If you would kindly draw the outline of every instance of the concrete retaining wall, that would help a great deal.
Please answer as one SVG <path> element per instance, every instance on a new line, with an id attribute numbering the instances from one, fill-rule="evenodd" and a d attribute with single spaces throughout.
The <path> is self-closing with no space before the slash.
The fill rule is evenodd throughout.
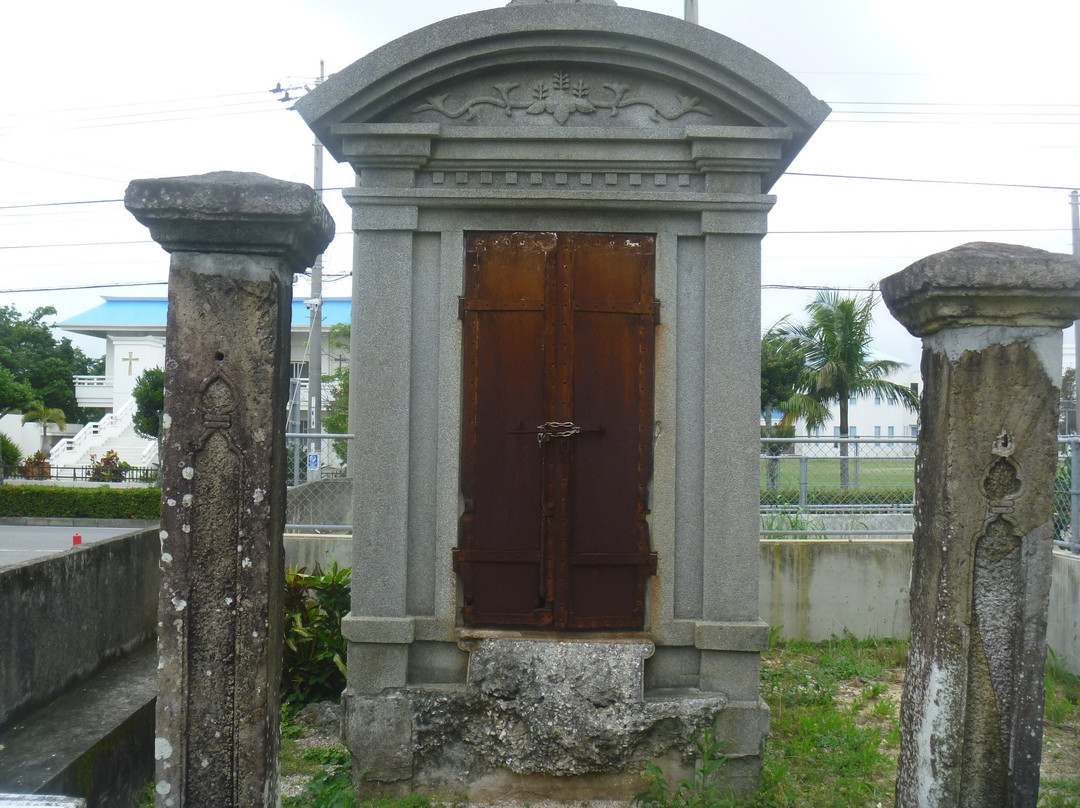
<path id="1" fill-rule="evenodd" d="M 761 541 L 759 603 L 761 616 L 782 638 L 819 641 L 848 632 L 856 636 L 906 637 L 910 634 L 909 591 L 913 544 L 908 540 L 849 541 L 843 540 Z"/>
<path id="2" fill-rule="evenodd" d="M 85 680 L 109 662 L 126 654 L 155 638 L 158 580 L 158 530 L 151 528 L 100 541 L 0 571 L 0 647 L 3 651 L 3 662 L 0 666 L 0 726 L 46 703 L 73 684 Z"/>
<path id="3" fill-rule="evenodd" d="M 910 579 L 913 548 L 911 540 L 889 541 L 820 540 L 816 541 L 762 541 L 759 566 L 760 576 L 759 606 L 761 616 L 782 638 L 819 641 L 848 632 L 858 637 L 872 636 L 906 638 L 910 635 Z M 1056 665 L 1080 676 L 1080 556 L 1055 549 L 1048 618 L 1047 641 L 1057 657 Z"/>
<path id="4" fill-rule="evenodd" d="M 1047 643 L 1057 656 L 1056 664 L 1074 674 L 1080 675 L 1080 556 L 1055 549 L 1054 556 L 1047 631 Z"/>

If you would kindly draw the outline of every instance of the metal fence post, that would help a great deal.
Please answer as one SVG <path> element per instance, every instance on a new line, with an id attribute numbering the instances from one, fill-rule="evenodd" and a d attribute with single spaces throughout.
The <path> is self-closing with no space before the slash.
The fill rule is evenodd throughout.
<path id="1" fill-rule="evenodd" d="M 800 456 L 799 475 L 800 473 L 799 485 L 799 506 L 801 510 L 807 508 L 808 480 L 808 456 L 804 454 Z"/>
<path id="2" fill-rule="evenodd" d="M 1075 554 L 1080 554 L 1080 437 L 1073 437 L 1069 440 L 1070 460 L 1070 523 L 1071 551 Z"/>

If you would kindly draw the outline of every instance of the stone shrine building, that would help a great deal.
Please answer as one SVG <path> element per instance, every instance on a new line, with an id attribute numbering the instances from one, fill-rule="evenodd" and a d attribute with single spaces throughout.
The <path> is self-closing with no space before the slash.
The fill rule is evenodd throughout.
<path id="1" fill-rule="evenodd" d="M 759 695 L 759 657 L 769 634 L 758 613 L 760 244 L 774 199 L 768 191 L 829 111 L 804 86 L 762 56 L 717 33 L 682 20 L 602 2 L 515 2 L 508 6 L 441 21 L 382 47 L 333 76 L 298 103 L 298 109 L 331 154 L 356 169 L 356 187 L 347 191 L 355 230 L 350 468 L 355 480 L 353 601 L 342 628 L 350 644 L 345 735 L 366 789 L 466 787 L 474 799 L 518 789 L 563 797 L 632 796 L 648 759 L 679 775 L 693 764 L 691 738 L 717 720 L 733 786 L 755 786 L 769 714 Z"/>

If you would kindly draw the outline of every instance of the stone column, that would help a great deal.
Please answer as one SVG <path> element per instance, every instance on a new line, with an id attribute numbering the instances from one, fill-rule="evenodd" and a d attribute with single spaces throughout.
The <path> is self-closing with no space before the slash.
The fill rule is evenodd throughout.
<path id="1" fill-rule="evenodd" d="M 159 682 L 156 739 L 156 804 L 159 808 L 276 806 L 279 802 L 279 742 L 283 572 L 282 534 L 285 509 L 285 424 L 290 368 L 292 274 L 311 265 L 334 235 L 333 221 L 311 188 L 258 175 L 223 172 L 200 176 L 132 181 L 124 205 L 171 255 L 166 355 L 159 619 Z"/>
<path id="2" fill-rule="evenodd" d="M 1061 331 L 1080 315 L 1080 262 L 1071 257 L 1013 245 L 975 243 L 927 257 L 881 282 L 882 294 L 892 313 L 914 334 L 923 338 L 922 373 L 924 382 L 916 475 L 914 554 L 911 594 L 912 636 L 901 713 L 901 741 L 896 806 L 988 807 L 1037 805 L 1041 747 L 1047 612 L 1053 532 L 1051 509 L 1056 463 L 1056 430 L 1061 369 Z"/>

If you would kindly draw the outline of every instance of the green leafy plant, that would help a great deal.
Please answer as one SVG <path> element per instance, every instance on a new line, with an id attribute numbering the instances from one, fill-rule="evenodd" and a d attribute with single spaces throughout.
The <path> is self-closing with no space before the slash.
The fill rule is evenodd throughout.
<path id="1" fill-rule="evenodd" d="M 346 644 L 341 634 L 341 619 L 348 610 L 350 598 L 351 569 L 332 563 L 324 573 L 317 569 L 309 575 L 306 568 L 288 567 L 285 576 L 285 630 L 283 656 L 282 691 L 284 701 L 299 704 L 338 698 L 344 688 Z"/>
<path id="2" fill-rule="evenodd" d="M 20 475 L 28 479 L 46 479 L 50 477 L 51 471 L 51 465 L 49 461 L 49 456 L 43 451 L 39 450 L 32 455 L 26 458 L 19 470 Z"/>
<path id="3" fill-rule="evenodd" d="M 152 780 L 144 789 L 142 793 L 140 794 L 137 808 L 154 808 L 155 798 L 155 788 Z"/>
<path id="4" fill-rule="evenodd" d="M 103 457 L 99 460 L 96 455 L 91 454 L 91 467 L 90 480 L 104 482 L 119 482 L 123 481 L 125 474 L 131 467 L 127 462 L 121 460 L 115 450 L 108 450 Z"/>
<path id="5" fill-rule="evenodd" d="M 826 539 L 824 521 L 814 519 L 800 510 L 793 512 L 772 512 L 761 515 L 761 529 L 766 534 L 765 538 Z M 792 531 L 789 535 L 785 535 L 788 531 Z M 811 533 L 807 531 L 822 531 Z"/>
<path id="6" fill-rule="evenodd" d="M 321 767 L 306 785 L 300 795 L 283 799 L 281 808 L 356 808 L 357 801 L 353 791 L 351 772 L 351 757 L 347 749 L 341 746 L 335 745 L 323 747 L 313 747 L 304 751 L 303 755 L 309 762 L 317 764 Z"/>
<path id="7" fill-rule="evenodd" d="M 674 788 L 668 784 L 661 768 L 656 763 L 648 762 L 644 775 L 647 788 L 635 798 L 636 803 L 643 808 L 716 808 L 731 798 L 723 782 L 723 769 L 727 762 L 721 751 L 727 743 L 719 737 L 718 723 L 705 728 L 701 738 L 694 739 L 699 761 L 692 778 L 683 778 Z"/>

